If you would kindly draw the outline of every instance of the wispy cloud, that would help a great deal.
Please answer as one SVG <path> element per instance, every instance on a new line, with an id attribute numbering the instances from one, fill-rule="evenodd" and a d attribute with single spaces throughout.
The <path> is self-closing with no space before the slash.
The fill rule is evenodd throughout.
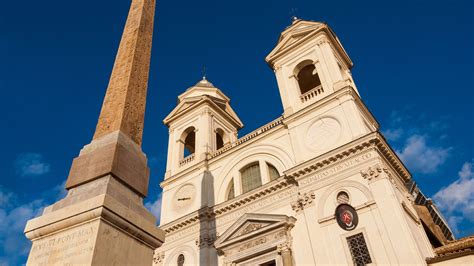
<path id="1" fill-rule="evenodd" d="M 382 131 L 383 135 L 389 140 L 394 141 L 401 139 L 399 138 L 402 137 L 403 133 L 403 129 L 401 128 L 397 128 L 393 129 L 387 129 Z"/>
<path id="2" fill-rule="evenodd" d="M 0 185 L 0 208 L 2 209 L 7 207 L 7 206 L 11 201 L 14 196 L 15 195 L 11 192 L 9 192 L 5 191 Z"/>
<path id="3" fill-rule="evenodd" d="M 0 247 L 2 247 L 5 257 L 0 257 L 0 262 L 13 265 L 19 263 L 18 258 L 27 255 L 30 247 L 30 243 L 23 234 L 23 230 L 28 220 L 40 214 L 45 206 L 44 202 L 41 200 L 36 200 L 10 208 L 8 206 L 15 205 L 16 202 L 12 202 L 14 197 L 10 197 L 11 201 L 5 202 L 0 211 L 0 219 L 2 222 L 2 226 L 0 226 Z M 12 194 L 3 190 L 0 193 L 5 194 Z"/>
<path id="4" fill-rule="evenodd" d="M 452 149 L 451 147 L 442 143 L 446 136 L 446 129 L 450 127 L 446 117 L 437 118 L 440 120 L 431 120 L 424 114 L 418 114 L 414 117 L 409 107 L 404 110 L 400 111 L 393 111 L 390 115 L 387 128 L 382 130 L 382 134 L 391 142 L 400 158 L 408 168 L 411 171 L 415 173 L 428 174 L 435 173 L 446 161 L 450 156 Z"/>
<path id="5" fill-rule="evenodd" d="M 162 195 L 162 193 L 161 192 L 158 196 L 158 198 L 153 202 L 147 202 L 145 203 L 145 207 L 158 219 L 158 223 L 159 223 L 161 211 Z"/>
<path id="6" fill-rule="evenodd" d="M 454 230 L 459 234 L 458 225 L 464 221 L 470 222 L 470 223 L 474 222 L 474 181 L 473 162 L 465 162 L 458 174 L 459 178 L 447 186 L 440 189 L 433 197 L 437 205 L 448 217 L 448 221 Z"/>
<path id="7" fill-rule="evenodd" d="M 426 174 L 433 173 L 437 171 L 439 167 L 444 163 L 449 156 L 449 152 L 451 151 L 451 148 L 438 147 L 434 145 L 429 145 L 427 142 L 427 137 L 415 134 L 409 137 L 406 141 L 402 149 L 396 151 L 402 161 L 407 165 L 410 170 L 421 173 Z"/>
<path id="8" fill-rule="evenodd" d="M 25 262 L 23 260 L 28 253 L 31 246 L 30 242 L 24 235 L 23 231 L 27 221 L 40 215 L 44 209 L 49 203 L 42 199 L 37 199 L 24 203 L 19 202 L 19 195 L 11 192 L 0 186 L 0 221 L 2 221 L 2 225 L 0 227 L 0 248 L 2 251 L 0 257 L 0 265 L 18 265 Z M 52 188 L 47 194 L 58 194 L 58 198 L 64 196 L 64 184 L 62 184 Z"/>
<path id="9" fill-rule="evenodd" d="M 67 195 L 67 190 L 65 188 L 66 180 L 63 181 L 63 182 L 59 184 L 54 187 L 53 186 L 52 193 L 56 195 L 57 195 L 56 200 L 59 200 L 63 198 Z"/>
<path id="10" fill-rule="evenodd" d="M 50 164 L 44 161 L 43 156 L 38 153 L 21 153 L 14 162 L 14 166 L 17 174 L 23 177 L 28 176 L 38 176 L 46 174 L 50 171 Z"/>

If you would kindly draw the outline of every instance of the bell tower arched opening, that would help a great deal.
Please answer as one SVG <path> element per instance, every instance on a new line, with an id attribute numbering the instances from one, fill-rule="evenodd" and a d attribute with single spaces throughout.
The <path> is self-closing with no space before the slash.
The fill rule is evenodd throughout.
<path id="1" fill-rule="evenodd" d="M 321 81 L 315 66 L 314 63 L 308 60 L 306 60 L 302 62 L 295 68 L 295 76 L 298 82 L 299 87 L 301 94 L 304 94 L 308 92 L 321 86 Z"/>
<path id="2" fill-rule="evenodd" d="M 218 150 L 222 148 L 226 143 L 226 137 L 225 133 L 222 129 L 218 128 L 217 130 L 216 128 L 215 134 L 216 146 L 216 150 Z"/>
<path id="3" fill-rule="evenodd" d="M 195 153 L 195 149 L 196 143 L 195 144 L 196 139 L 195 128 L 193 127 L 188 127 L 183 133 L 181 139 L 181 143 L 182 157 L 179 159 L 182 159 Z"/>

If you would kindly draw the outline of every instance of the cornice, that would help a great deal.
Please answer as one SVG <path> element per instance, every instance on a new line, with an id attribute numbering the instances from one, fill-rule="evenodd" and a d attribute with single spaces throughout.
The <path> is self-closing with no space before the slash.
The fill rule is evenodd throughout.
<path id="1" fill-rule="evenodd" d="M 208 219 L 212 217 L 219 217 L 231 211 L 244 206 L 270 194 L 275 193 L 295 184 L 294 180 L 284 177 L 280 177 L 280 178 L 264 185 L 254 191 L 249 192 L 232 199 L 211 207 L 206 207 L 182 217 L 174 221 L 159 227 L 167 233 L 167 234 L 172 233 L 180 229 L 201 221 L 204 219 Z"/>
<path id="2" fill-rule="evenodd" d="M 454 241 L 449 242 L 445 245 L 434 249 L 436 255 L 435 257 L 427 258 L 426 262 L 430 264 L 444 261 L 456 258 L 465 256 L 474 255 L 474 235 L 473 235 Z"/>
<path id="3" fill-rule="evenodd" d="M 288 188 L 301 186 L 297 181 L 321 169 L 326 168 L 346 159 L 351 158 L 365 151 L 372 150 L 377 151 L 388 166 L 405 182 L 410 180 L 411 175 L 387 143 L 379 132 L 373 132 L 313 159 L 298 165 L 285 171 L 282 177 L 264 185 L 257 189 L 248 193 L 238 196 L 232 200 L 226 201 L 212 207 L 206 207 L 182 217 L 170 223 L 160 226 L 167 234 L 171 234 L 179 230 L 203 221 L 203 219 L 217 218 L 233 211 L 241 208 L 273 194 L 280 192 Z"/>
<path id="4" fill-rule="evenodd" d="M 297 180 L 314 172 L 320 169 L 340 161 L 353 155 L 369 149 L 375 149 L 381 156 L 394 170 L 403 180 L 405 182 L 411 179 L 411 175 L 392 149 L 390 147 L 379 132 L 373 132 L 326 153 L 283 172 L 286 176 Z"/>

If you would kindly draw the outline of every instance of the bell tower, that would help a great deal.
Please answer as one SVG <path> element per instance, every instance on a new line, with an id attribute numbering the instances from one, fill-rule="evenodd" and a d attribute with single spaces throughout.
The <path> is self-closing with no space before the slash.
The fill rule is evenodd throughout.
<path id="1" fill-rule="evenodd" d="M 361 99 L 350 71 L 353 65 L 352 61 L 333 30 L 325 23 L 295 19 L 281 34 L 275 47 L 266 58 L 267 63 L 274 71 L 277 81 L 284 110 L 283 116 L 290 133 L 297 163 L 309 160 L 378 130 L 379 126 Z"/>
<path id="2" fill-rule="evenodd" d="M 244 126 L 230 105 L 230 100 L 227 96 L 204 77 L 203 79 L 188 89 L 178 97 L 178 105 L 163 121 L 169 128 L 169 139 L 167 169 L 165 179 L 170 176 L 174 175 L 188 167 L 206 159 L 207 154 L 217 150 L 229 144 L 237 139 L 237 131 Z"/>
<path id="3" fill-rule="evenodd" d="M 244 126 L 230 106 L 230 99 L 203 76 L 203 79 L 178 96 L 178 104 L 170 114 L 163 121 L 169 128 L 169 136 L 167 165 L 164 180 L 160 185 L 163 189 L 162 198 L 162 209 L 160 223 L 165 224 L 182 216 L 206 206 L 211 206 L 215 205 L 214 196 L 214 178 L 208 168 L 209 154 L 229 145 L 237 140 L 237 131 Z"/>
<path id="4" fill-rule="evenodd" d="M 304 108 L 314 102 L 348 85 L 352 86 L 356 90 L 350 71 L 353 65 L 351 60 L 333 31 L 324 23 L 301 20 L 295 18 L 290 26 L 282 32 L 276 47 L 270 53 L 266 58 L 267 62 L 274 71 L 276 76 L 284 109 L 285 116 L 288 116 Z"/>

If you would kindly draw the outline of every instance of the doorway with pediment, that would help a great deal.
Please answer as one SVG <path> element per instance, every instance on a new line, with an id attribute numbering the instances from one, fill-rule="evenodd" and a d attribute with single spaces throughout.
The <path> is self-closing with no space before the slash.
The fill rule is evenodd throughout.
<path id="1" fill-rule="evenodd" d="M 216 240 L 215 245 L 219 255 L 223 257 L 224 265 L 240 266 L 241 265 L 280 266 L 294 266 L 291 247 L 292 238 L 291 235 L 291 230 L 296 222 L 296 218 L 285 215 L 270 214 L 246 213 L 232 225 Z"/>

